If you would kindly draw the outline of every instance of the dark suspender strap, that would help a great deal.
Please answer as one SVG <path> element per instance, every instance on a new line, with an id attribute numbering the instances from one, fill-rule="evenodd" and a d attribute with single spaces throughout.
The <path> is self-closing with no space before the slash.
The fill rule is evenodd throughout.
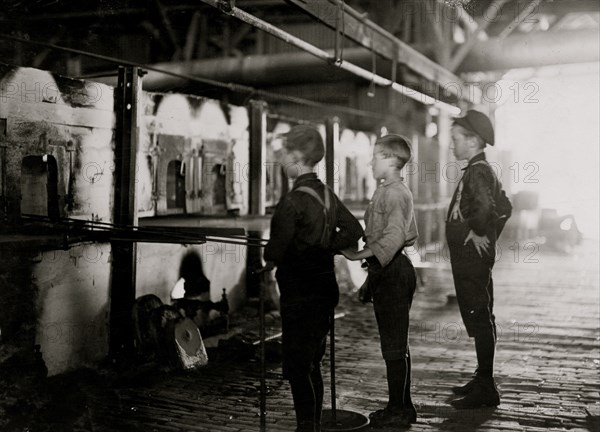
<path id="1" fill-rule="evenodd" d="M 315 190 L 309 187 L 301 186 L 293 189 L 308 194 L 316 199 L 323 208 L 323 211 L 325 219 L 325 223 L 321 237 L 321 245 L 327 245 L 329 248 L 330 239 L 326 238 L 329 232 L 328 227 L 330 224 L 330 218 L 332 217 L 330 213 L 330 190 L 325 186 L 324 194 L 325 200 L 321 199 L 321 198 Z"/>
<path id="2" fill-rule="evenodd" d="M 293 190 L 297 191 L 300 191 L 309 194 L 319 202 L 321 206 L 325 207 L 326 210 L 329 210 L 330 205 L 330 201 L 329 194 L 327 190 L 325 190 L 325 200 L 324 202 L 315 190 L 309 187 L 305 186 L 300 186 Z"/>

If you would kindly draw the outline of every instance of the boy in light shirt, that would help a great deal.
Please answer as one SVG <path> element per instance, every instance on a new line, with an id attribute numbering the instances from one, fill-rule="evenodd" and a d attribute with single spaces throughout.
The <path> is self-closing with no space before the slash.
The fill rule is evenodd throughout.
<path id="1" fill-rule="evenodd" d="M 389 395 L 389 401 L 386 407 L 370 414 L 371 424 L 376 427 L 394 426 L 407 427 L 416 421 L 417 414 L 410 395 L 411 375 L 411 360 L 408 340 L 409 314 L 416 285 L 416 274 L 411 262 L 403 252 L 406 247 L 413 245 L 418 237 L 418 233 L 415 221 L 412 194 L 404 182 L 400 172 L 412 156 L 410 142 L 404 137 L 392 134 L 379 138 L 375 143 L 371 165 L 374 177 L 379 183 L 365 214 L 365 233 L 366 247 L 360 251 L 348 249 L 342 251 L 346 258 L 353 260 L 366 259 L 368 264 L 368 279 L 361 289 L 361 299 L 372 297 L 381 340 L 382 354 L 386 364 Z"/>

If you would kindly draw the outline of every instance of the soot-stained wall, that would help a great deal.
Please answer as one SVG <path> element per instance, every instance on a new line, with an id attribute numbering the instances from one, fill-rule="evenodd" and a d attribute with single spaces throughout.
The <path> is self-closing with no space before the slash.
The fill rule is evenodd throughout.
<path id="1" fill-rule="evenodd" d="M 41 70 L 0 65 L 0 118 L 7 131 L 3 136 L 6 197 L 9 217 L 14 223 L 23 209 L 45 217 L 50 208 L 56 209 L 56 216 L 108 222 L 113 222 L 114 179 L 114 89 L 106 85 L 61 77 Z M 67 250 L 46 250 L 34 236 L 17 247 L 5 235 L 0 253 L 3 264 L 0 268 L 1 313 L 0 328 L 3 340 L 15 349 L 33 350 L 33 344 L 39 344 L 50 375 L 85 365 L 97 364 L 107 353 L 110 298 L 111 248 L 109 243 L 82 243 L 73 245 Z M 139 216 L 156 217 L 166 202 L 165 187 L 152 183 L 158 178 L 156 157 L 162 152 L 155 138 L 161 134 L 178 137 L 190 146 L 176 154 L 191 167 L 190 158 L 196 155 L 223 166 L 222 171 L 242 170 L 248 159 L 248 116 L 244 108 L 223 105 L 216 101 L 188 96 L 143 93 L 136 175 Z M 194 248 L 202 258 L 204 270 L 213 287 L 212 298 L 218 300 L 224 287 L 228 292 L 233 309 L 242 301 L 245 263 L 241 250 L 232 252 L 223 260 L 219 245 L 186 246 L 139 243 L 136 296 L 153 293 L 169 303 L 168 293 L 179 277 L 178 271 L 184 255 Z M 217 214 L 224 214 L 233 209 L 240 214 L 247 213 L 247 185 L 242 178 L 227 174 L 221 197 L 225 198 Z M 198 183 L 195 196 L 186 195 L 186 212 L 199 214 L 213 207 L 211 193 L 201 194 L 202 184 Z M 4 349 L 0 354 L 0 363 L 11 354 Z M 200 152 L 203 143 L 207 143 L 204 154 Z M 224 151 L 213 151 L 219 144 Z M 56 175 L 44 174 L 52 169 Z"/>

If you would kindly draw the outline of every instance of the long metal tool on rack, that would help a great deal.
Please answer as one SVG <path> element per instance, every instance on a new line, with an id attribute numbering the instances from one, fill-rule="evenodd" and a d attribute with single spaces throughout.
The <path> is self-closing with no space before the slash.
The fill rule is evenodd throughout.
<path id="1" fill-rule="evenodd" d="M 77 239 L 86 238 L 90 241 L 120 241 L 184 244 L 200 244 L 208 242 L 224 243 L 257 247 L 263 247 L 269 239 L 250 237 L 239 233 L 244 229 L 224 230 L 211 228 L 173 227 L 142 227 L 130 225 L 96 221 L 90 221 L 71 218 L 58 218 L 25 214 L 21 216 L 25 222 L 42 223 L 46 231 L 54 229 L 57 233 L 66 234 Z"/>

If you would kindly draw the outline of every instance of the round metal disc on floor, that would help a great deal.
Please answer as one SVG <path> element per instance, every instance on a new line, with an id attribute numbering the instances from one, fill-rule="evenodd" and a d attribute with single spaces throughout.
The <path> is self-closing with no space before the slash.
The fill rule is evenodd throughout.
<path id="1" fill-rule="evenodd" d="M 321 422 L 321 429 L 323 432 L 332 431 L 354 431 L 362 429 L 369 424 L 369 419 L 363 415 L 352 411 L 344 410 L 335 410 L 335 421 L 332 410 L 326 409 L 328 410 L 323 410 Z"/>

